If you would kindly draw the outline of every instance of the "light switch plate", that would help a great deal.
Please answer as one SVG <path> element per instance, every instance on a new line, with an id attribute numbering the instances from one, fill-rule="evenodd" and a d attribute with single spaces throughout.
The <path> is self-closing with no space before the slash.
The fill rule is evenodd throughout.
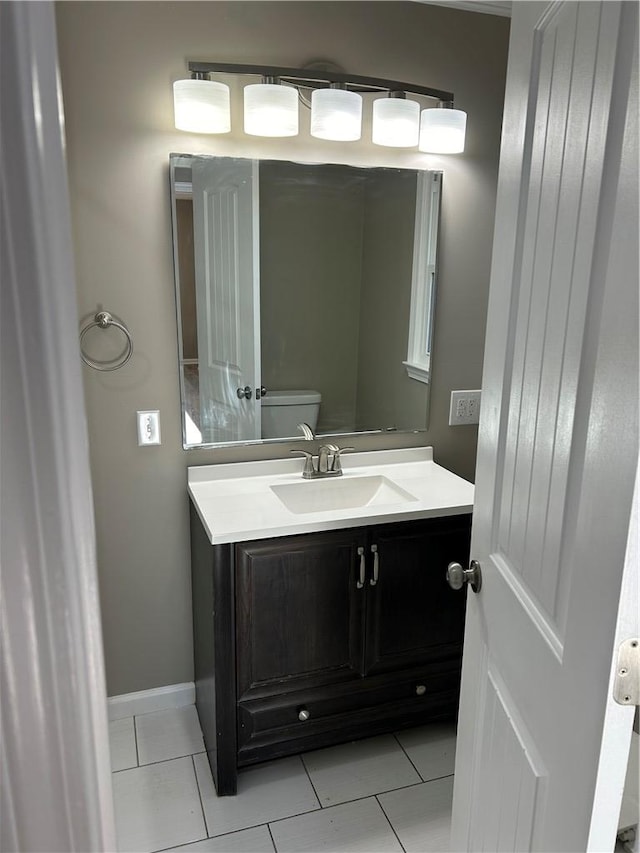
<path id="1" fill-rule="evenodd" d="M 481 398 L 481 390 L 463 390 L 461 391 L 451 391 L 451 397 L 449 419 L 449 426 L 479 424 L 479 418 Z"/>
<path id="2" fill-rule="evenodd" d="M 137 420 L 138 446 L 144 446 L 157 445 L 161 444 L 160 425 L 159 410 L 151 410 L 149 411 L 137 411 Z"/>

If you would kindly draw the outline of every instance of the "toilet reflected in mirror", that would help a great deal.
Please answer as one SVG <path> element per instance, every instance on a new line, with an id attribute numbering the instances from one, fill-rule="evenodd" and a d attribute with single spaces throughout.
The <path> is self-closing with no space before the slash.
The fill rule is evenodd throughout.
<path id="1" fill-rule="evenodd" d="M 314 390 L 290 390 L 269 392 L 261 398 L 262 439 L 271 439 L 300 437 L 299 424 L 306 423 L 315 435 L 321 403 L 321 394 Z"/>

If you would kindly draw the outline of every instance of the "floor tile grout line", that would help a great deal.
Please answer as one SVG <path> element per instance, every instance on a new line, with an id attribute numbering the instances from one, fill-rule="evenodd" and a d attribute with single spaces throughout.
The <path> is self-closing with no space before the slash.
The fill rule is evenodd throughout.
<path id="1" fill-rule="evenodd" d="M 396 788 L 387 789 L 377 792 L 372 792 L 347 800 L 342 800 L 336 803 L 331 803 L 326 806 L 321 806 L 324 810 L 356 802 L 367 799 L 374 798 L 378 796 L 387 794 L 420 786 L 418 785 L 428 784 L 421 779 L 419 781 L 410 783 L 406 785 L 402 785 Z"/>
<path id="2" fill-rule="evenodd" d="M 347 803 L 337 803 L 339 804 L 329 806 L 325 808 L 322 807 L 311 809 L 298 813 L 273 819 L 267 822 L 270 828 L 272 824 L 284 822 L 298 818 L 313 815 L 319 815 L 327 812 L 334 808 L 347 804 Z M 358 800 L 347 801 L 349 803 L 358 802 Z M 372 795 L 369 796 L 361 799 L 370 799 Z M 255 827 L 246 827 L 250 829 Z"/>
<path id="3" fill-rule="evenodd" d="M 315 814 L 320 814 L 323 810 L 320 808 L 314 808 L 302 812 L 284 816 L 279 818 L 274 818 L 273 820 L 256 824 L 250 824 L 245 826 L 241 826 L 236 829 L 227 831 L 213 836 L 209 835 L 203 840 L 209 840 L 220 839 L 232 834 L 236 834 L 240 832 L 256 829 L 262 826 L 270 826 L 270 824 Z"/>
<path id="4" fill-rule="evenodd" d="M 132 720 L 133 721 L 134 737 L 136 756 L 136 767 L 140 766 L 139 757 L 138 737 L 137 730 L 136 715 L 133 715 Z"/>
<path id="5" fill-rule="evenodd" d="M 275 853 L 277 853 L 277 848 L 271 831 L 270 822 L 240 828 L 235 830 L 231 830 L 220 835 L 214 836 L 205 835 L 202 838 L 165 848 L 160 848 L 150 853 L 164 853 L 164 851 L 189 847 L 193 844 L 203 841 L 216 840 L 221 840 L 236 835 L 265 827 L 269 834 L 273 847 Z M 299 816 L 304 816 L 307 814 L 320 813 L 317 809 L 310 812 L 304 812 Z M 281 820 L 287 820 L 290 818 L 282 818 L 272 822 L 277 822 Z M 293 815 L 292 817 L 298 817 L 298 815 Z"/>
<path id="6" fill-rule="evenodd" d="M 309 771 L 304 760 L 304 754 L 300 754 L 299 758 L 300 757 L 303 767 L 311 785 L 313 791 L 318 803 L 319 808 L 322 809 L 324 808 L 321 801 L 318 793 L 312 779 Z"/>
<path id="7" fill-rule="evenodd" d="M 413 767 L 423 781 L 425 781 L 422 775 L 418 769 L 416 765 L 412 760 L 407 751 L 398 737 L 396 733 L 393 733 L 393 736 L 398 744 Z"/>
<path id="8" fill-rule="evenodd" d="M 424 783 L 425 782 L 434 781 L 437 779 L 446 778 L 455 775 L 452 773 L 446 773 L 441 776 L 425 779 L 423 775 L 414 762 L 411 758 L 409 754 L 395 733 L 393 735 L 408 759 Z"/>
<path id="9" fill-rule="evenodd" d="M 254 829 L 264 825 L 268 825 L 313 814 L 318 814 L 322 812 L 322 808 L 313 808 L 301 812 L 283 816 L 284 817 L 278 817 L 263 823 L 256 824 L 252 824 L 238 828 L 237 830 L 232 830 L 226 833 L 222 833 L 217 836 L 209 836 L 209 838 L 218 838 L 231 833 L 232 832 L 238 832 L 247 829 Z"/>
<path id="10" fill-rule="evenodd" d="M 183 755 L 177 755 L 173 757 L 138 765 L 134 767 L 124 768 L 122 770 L 112 771 L 112 773 L 121 773 L 132 770 L 141 769 L 178 760 L 185 758 L 189 758 L 196 755 L 203 754 L 207 754 L 204 752 L 198 752 L 196 753 L 186 753 Z"/>
<path id="11" fill-rule="evenodd" d="M 382 795 L 375 795 L 375 799 L 383 814 L 398 842 L 402 850 L 406 853 L 406 849 L 403 844 L 390 818 L 387 814 L 382 803 L 378 797 Z"/>
<path id="12" fill-rule="evenodd" d="M 337 803 L 332 803 L 324 805 L 320 802 L 321 808 L 329 808 L 335 805 L 340 805 L 344 803 L 353 802 L 382 794 L 390 793 L 395 790 L 400 790 L 420 784 L 430 780 L 425 780 L 409 756 L 394 732 L 390 733 L 402 751 L 404 755 L 408 760 L 412 768 L 418 776 L 418 780 L 407 784 L 377 792 L 370 793 Z M 308 753 L 302 753 L 300 756 L 312 786 L 315 789 L 310 772 L 307 767 L 303 757 Z"/>
<path id="13" fill-rule="evenodd" d="M 209 827 L 205 809 L 197 771 L 194 754 L 191 754 L 191 761 L 195 778 L 198 795 L 201 808 L 204 826 L 207 837 L 210 837 L 209 832 Z"/>
<path id="14" fill-rule="evenodd" d="M 169 847 L 160 848 L 150 852 L 152 853 L 164 853 L 164 851 L 170 850 L 186 848 L 195 843 L 208 840 L 208 836 L 204 836 L 201 838 L 197 839 L 177 845 L 173 845 Z"/>
<path id="15" fill-rule="evenodd" d="M 441 776 L 439 776 L 426 780 L 424 780 L 424 784 L 428 784 L 431 782 L 439 781 L 445 779 L 450 778 L 454 778 L 455 774 L 451 773 L 449 774 L 445 774 Z"/>
<path id="16" fill-rule="evenodd" d="M 161 853 L 166 850 L 170 850 L 175 848 L 186 847 L 194 843 L 206 840 L 210 837 L 208 833 L 208 826 L 205 813 L 197 774 L 195 766 L 194 757 L 195 753 L 188 756 L 178 756 L 181 757 L 191 757 L 194 774 L 203 820 L 204 829 L 206 834 L 200 838 L 191 840 L 181 845 L 171 845 L 170 847 L 158 848 L 150 853 Z M 154 762 L 157 764 L 166 762 Z M 141 765 L 145 767 L 150 765 Z M 171 761 L 175 759 L 167 759 Z"/>
<path id="17" fill-rule="evenodd" d="M 136 714 L 132 715 L 136 744 L 137 766 L 146 766 L 159 763 L 176 758 L 184 757 L 206 751 L 202 730 L 198 719 L 197 722 L 197 730 L 201 743 L 201 748 L 196 751 L 187 752 L 154 761 L 145 762 L 144 764 L 140 762 L 140 754 L 138 724 L 139 718 L 153 716 L 160 714 L 180 713 L 188 708 L 195 708 L 195 704 L 181 706 L 178 708 L 166 708 L 142 714 Z M 178 738 L 186 732 L 186 736 L 187 740 L 191 739 L 193 732 L 187 725 L 187 729 L 177 730 Z M 164 737 L 168 736 L 166 727 L 160 730 Z M 173 731 L 170 737 L 174 736 Z"/>
<path id="18" fill-rule="evenodd" d="M 240 827 L 214 836 L 207 834 L 206 839 L 211 839 L 220 838 L 240 832 L 265 826 L 268 828 L 271 836 L 270 824 L 294 818 L 322 812 L 322 806 L 319 801 L 319 798 L 311 780 L 309 776 L 309 778 L 312 788 L 317 801 L 317 806 L 313 808 L 305 810 L 301 812 L 274 819 L 270 821 Z M 202 807 L 204 812 L 197 771 L 195 771 L 195 761 L 194 764 L 194 770 Z M 179 757 L 192 757 L 192 762 L 196 755 L 206 755 L 206 752 L 202 751 L 188 755 Z M 205 825 L 208 833 L 209 831 L 208 824 L 204 813 Z M 177 759 L 168 759 L 161 762 L 154 762 L 157 764 Z M 302 763 L 308 777 L 309 775 L 303 760 Z M 302 760 L 302 754 L 296 756 Z M 160 851 L 154 851 L 154 853 L 160 853 Z M 275 840 L 273 842 L 275 849 Z M 149 765 L 141 765 L 144 767 Z"/>
<path id="19" fill-rule="evenodd" d="M 376 802 L 383 814 L 402 850 L 406 853 L 406 850 L 399 837 L 384 808 L 378 799 L 379 795 L 375 794 L 364 797 L 335 804 L 326 807 L 319 810 L 314 810 L 291 816 L 270 821 L 267 825 L 274 844 L 275 852 L 279 853 L 272 831 L 272 824 L 285 822 L 302 816 L 326 814 L 332 810 L 347 805 L 368 800 L 372 800 Z M 393 789 L 390 791 L 380 793 L 393 793 L 394 790 L 403 790 L 401 789 Z M 417 785 L 426 783 L 417 783 L 407 787 L 417 787 Z"/>
<path id="20" fill-rule="evenodd" d="M 269 821 L 266 825 L 271 841 L 275 853 L 278 853 L 278 851 L 271 827 Z"/>

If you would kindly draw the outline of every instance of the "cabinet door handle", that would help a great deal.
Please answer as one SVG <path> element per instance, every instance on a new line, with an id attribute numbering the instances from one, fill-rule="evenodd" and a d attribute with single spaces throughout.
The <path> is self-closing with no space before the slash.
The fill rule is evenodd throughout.
<path id="1" fill-rule="evenodd" d="M 359 589 L 364 587 L 365 581 L 365 551 L 364 547 L 357 547 L 357 553 L 359 557 L 359 579 L 357 582 L 357 588 Z"/>
<path id="2" fill-rule="evenodd" d="M 374 586 L 377 584 L 379 576 L 379 561 L 378 546 L 374 544 L 375 545 L 371 545 L 371 551 L 373 555 L 373 575 L 370 581 L 370 585 Z"/>

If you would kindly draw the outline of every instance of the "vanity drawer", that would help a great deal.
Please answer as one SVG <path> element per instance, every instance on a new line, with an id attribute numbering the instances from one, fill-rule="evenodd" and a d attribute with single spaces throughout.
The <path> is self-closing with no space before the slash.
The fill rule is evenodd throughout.
<path id="1" fill-rule="evenodd" d="M 434 719 L 455 716 L 459 699 L 460 667 L 458 662 L 439 665 L 437 672 L 414 672 L 392 679 L 366 679 L 355 685 L 350 683 L 238 703 L 238 762 L 239 766 L 398 729 L 406 726 L 422 724 Z"/>

